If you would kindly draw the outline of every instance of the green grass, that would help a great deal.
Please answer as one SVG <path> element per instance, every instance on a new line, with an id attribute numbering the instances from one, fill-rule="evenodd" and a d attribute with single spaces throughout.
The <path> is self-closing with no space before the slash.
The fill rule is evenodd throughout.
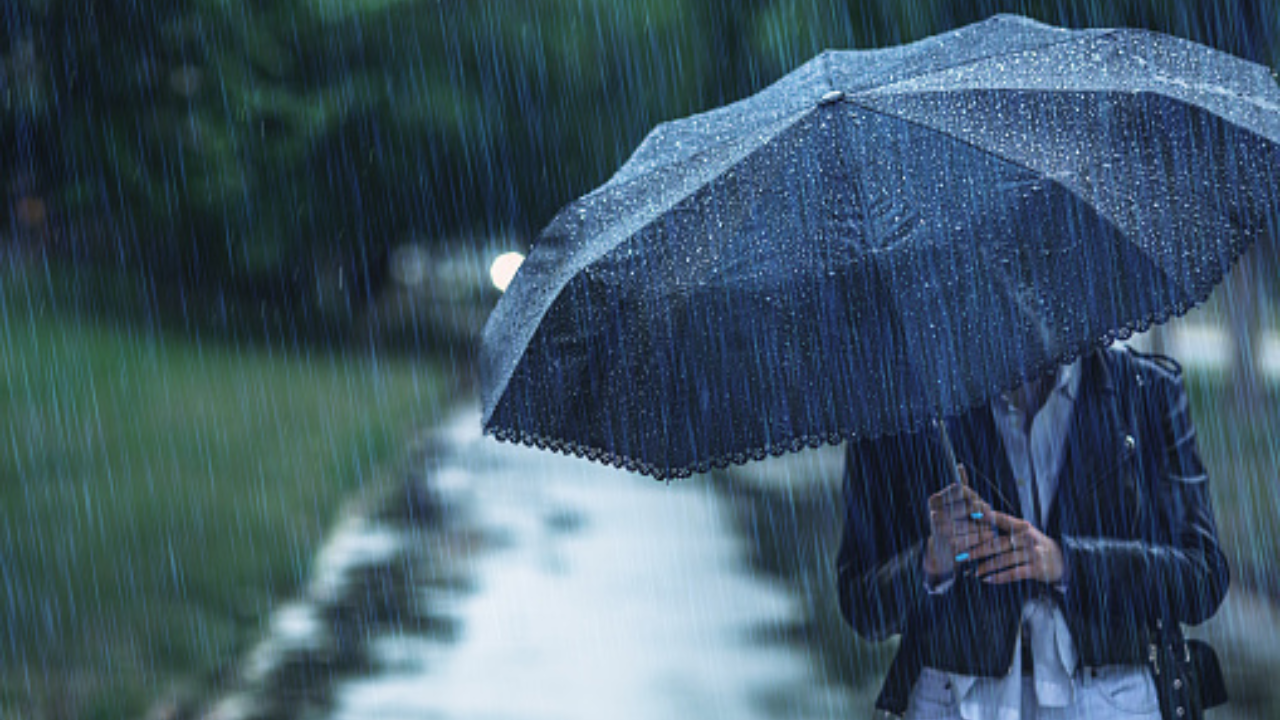
<path id="1" fill-rule="evenodd" d="M 386 478 L 410 434 L 433 421 L 447 398 L 440 363 L 283 350 L 265 343 L 243 348 L 120 324 L 85 320 L 83 313 L 58 310 L 58 284 L 8 271 L 0 273 L 0 600 L 0 715 L 9 706 L 42 707 L 41 715 L 98 716 L 135 715 L 174 682 L 209 676 L 241 657 L 274 602 L 297 591 L 309 572 L 310 558 L 344 501 Z"/>

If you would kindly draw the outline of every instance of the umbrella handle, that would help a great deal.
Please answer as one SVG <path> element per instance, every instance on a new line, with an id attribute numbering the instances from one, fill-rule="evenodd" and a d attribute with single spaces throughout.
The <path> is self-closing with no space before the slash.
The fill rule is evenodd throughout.
<path id="1" fill-rule="evenodd" d="M 938 433 L 941 444 L 949 470 L 952 475 L 954 482 L 965 484 L 963 478 L 960 474 L 958 468 L 958 462 L 946 426 L 945 422 L 940 419 L 935 419 L 933 423 Z"/>
<path id="2" fill-rule="evenodd" d="M 957 459 L 944 421 L 936 418 L 933 423 L 938 433 L 939 439 L 954 482 L 967 486 L 964 480 L 964 476 L 960 474 Z M 973 577 L 977 565 L 966 559 L 957 562 L 957 575 L 964 577 Z"/>

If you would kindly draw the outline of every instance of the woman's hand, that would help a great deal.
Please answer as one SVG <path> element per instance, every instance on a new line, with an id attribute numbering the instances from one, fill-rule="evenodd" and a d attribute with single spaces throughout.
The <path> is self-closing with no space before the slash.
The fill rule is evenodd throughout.
<path id="1" fill-rule="evenodd" d="M 979 579 L 991 584 L 1001 584 L 1024 580 L 1032 580 L 1053 584 L 1061 582 L 1064 575 L 1065 565 L 1062 551 L 1058 544 L 1028 522 L 993 510 L 990 515 L 990 520 L 1002 533 L 970 550 L 970 558 L 977 562 L 976 574 Z"/>
<path id="2" fill-rule="evenodd" d="M 974 491 L 968 486 L 967 473 L 964 466 L 959 465 L 960 482 L 952 484 L 929 497 L 930 536 L 927 543 L 924 561 L 924 570 L 930 582 L 937 583 L 953 573 L 956 562 L 963 562 L 972 558 L 974 548 L 997 538 L 991 522 L 987 519 L 992 512 L 989 505 Z"/>

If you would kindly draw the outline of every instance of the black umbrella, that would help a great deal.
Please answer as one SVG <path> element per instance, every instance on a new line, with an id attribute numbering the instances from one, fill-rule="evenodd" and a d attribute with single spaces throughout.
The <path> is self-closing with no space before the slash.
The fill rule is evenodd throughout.
<path id="1" fill-rule="evenodd" d="M 482 370 L 485 431 L 501 439 L 549 447 L 666 479 L 817 444 L 915 429 L 929 419 L 960 412 L 1059 363 L 1185 312 L 1205 299 L 1241 253 L 1256 239 L 1276 240 L 1280 216 L 1280 91 L 1267 69 L 1190 42 L 1137 30 L 1063 30 L 1016 17 L 1003 16 L 909 45 L 874 51 L 826 52 L 751 98 L 711 112 L 657 127 L 609 182 L 563 209 L 545 230 L 483 331 Z"/>

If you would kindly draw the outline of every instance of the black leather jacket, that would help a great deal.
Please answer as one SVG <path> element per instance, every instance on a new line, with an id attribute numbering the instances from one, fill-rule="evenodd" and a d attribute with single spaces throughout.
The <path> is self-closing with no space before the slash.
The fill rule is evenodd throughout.
<path id="1" fill-rule="evenodd" d="M 876 706 L 899 715 L 922 665 L 970 675 L 1004 676 L 1010 669 L 1022 603 L 1031 595 L 1051 597 L 1062 610 L 1083 666 L 1145 663 L 1157 626 L 1201 623 L 1213 615 L 1226 593 L 1230 574 L 1219 545 L 1205 471 L 1197 451 L 1187 398 L 1175 362 L 1110 348 L 1085 357 L 1056 495 L 1044 531 L 1062 547 L 1067 570 L 1065 594 L 1036 581 L 991 586 L 961 576 L 948 592 L 931 596 L 924 587 L 923 550 L 928 535 L 927 498 L 950 481 L 935 433 L 928 432 L 850 444 L 846 457 L 845 526 L 837 561 L 839 600 L 844 615 L 860 635 L 874 641 L 901 634 L 900 646 Z M 948 423 L 958 460 L 968 468 L 971 485 L 998 511 L 1020 516 L 1017 489 L 991 411 L 984 405 Z"/>

